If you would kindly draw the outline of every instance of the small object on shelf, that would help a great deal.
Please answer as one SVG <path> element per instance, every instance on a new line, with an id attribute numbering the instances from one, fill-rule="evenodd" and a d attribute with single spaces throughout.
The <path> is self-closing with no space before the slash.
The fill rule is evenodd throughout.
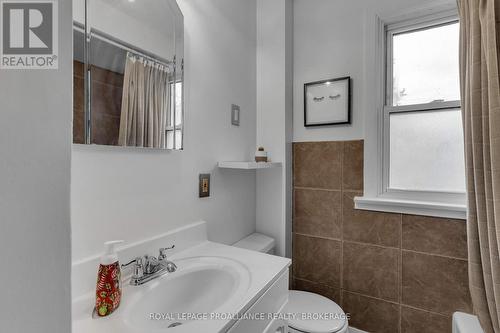
<path id="1" fill-rule="evenodd" d="M 257 151 L 256 152 L 255 157 L 255 161 L 260 163 L 263 162 L 268 162 L 268 160 L 267 153 L 263 147 L 259 147 Z"/>

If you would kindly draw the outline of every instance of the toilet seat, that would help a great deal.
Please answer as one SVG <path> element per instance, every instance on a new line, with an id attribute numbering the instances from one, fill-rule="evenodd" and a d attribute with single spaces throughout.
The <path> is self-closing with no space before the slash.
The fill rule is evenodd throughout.
<path id="1" fill-rule="evenodd" d="M 347 332 L 348 323 L 347 318 L 343 310 L 333 301 L 325 297 L 312 293 L 293 290 L 289 292 L 289 300 L 283 312 L 289 316 L 288 325 L 292 332 L 317 333 L 342 333 Z"/>

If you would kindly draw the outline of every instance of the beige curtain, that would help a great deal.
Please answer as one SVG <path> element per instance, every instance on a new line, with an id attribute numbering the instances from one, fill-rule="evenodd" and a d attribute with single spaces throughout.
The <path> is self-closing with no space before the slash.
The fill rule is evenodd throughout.
<path id="1" fill-rule="evenodd" d="M 166 148 L 166 126 L 169 109 L 168 69 L 164 66 L 141 58 L 128 53 L 125 68 L 119 138 L 119 145 L 126 146 L 157 148 Z"/>
<path id="2" fill-rule="evenodd" d="M 488 333 L 500 333 L 500 263 L 499 259 L 500 219 L 500 127 L 499 40 L 500 0 L 458 0 L 461 25 L 460 50 L 461 85 L 463 116 L 465 135 L 468 193 L 468 213 L 469 283 L 475 312 L 479 317 L 484 330 Z"/>

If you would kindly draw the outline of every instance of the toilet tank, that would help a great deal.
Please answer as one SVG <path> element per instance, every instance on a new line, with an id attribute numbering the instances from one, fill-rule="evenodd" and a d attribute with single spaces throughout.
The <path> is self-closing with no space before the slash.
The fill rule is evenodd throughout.
<path id="1" fill-rule="evenodd" d="M 452 333 L 484 333 L 477 317 L 469 314 L 458 312 L 453 313 L 453 328 Z"/>
<path id="2" fill-rule="evenodd" d="M 251 250 L 264 253 L 271 254 L 275 254 L 275 240 L 268 236 L 259 233 L 255 233 L 233 244 L 233 246 L 240 248 Z"/>

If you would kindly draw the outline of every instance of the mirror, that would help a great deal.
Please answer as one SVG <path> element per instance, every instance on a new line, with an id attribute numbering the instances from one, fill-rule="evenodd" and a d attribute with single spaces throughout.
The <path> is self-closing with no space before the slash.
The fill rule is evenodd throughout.
<path id="1" fill-rule="evenodd" d="M 93 144 L 98 145 L 183 150 L 184 84 L 184 21 L 183 16 L 175 0 L 81 0 L 74 3 L 74 115 L 73 142 L 79 144 Z"/>

